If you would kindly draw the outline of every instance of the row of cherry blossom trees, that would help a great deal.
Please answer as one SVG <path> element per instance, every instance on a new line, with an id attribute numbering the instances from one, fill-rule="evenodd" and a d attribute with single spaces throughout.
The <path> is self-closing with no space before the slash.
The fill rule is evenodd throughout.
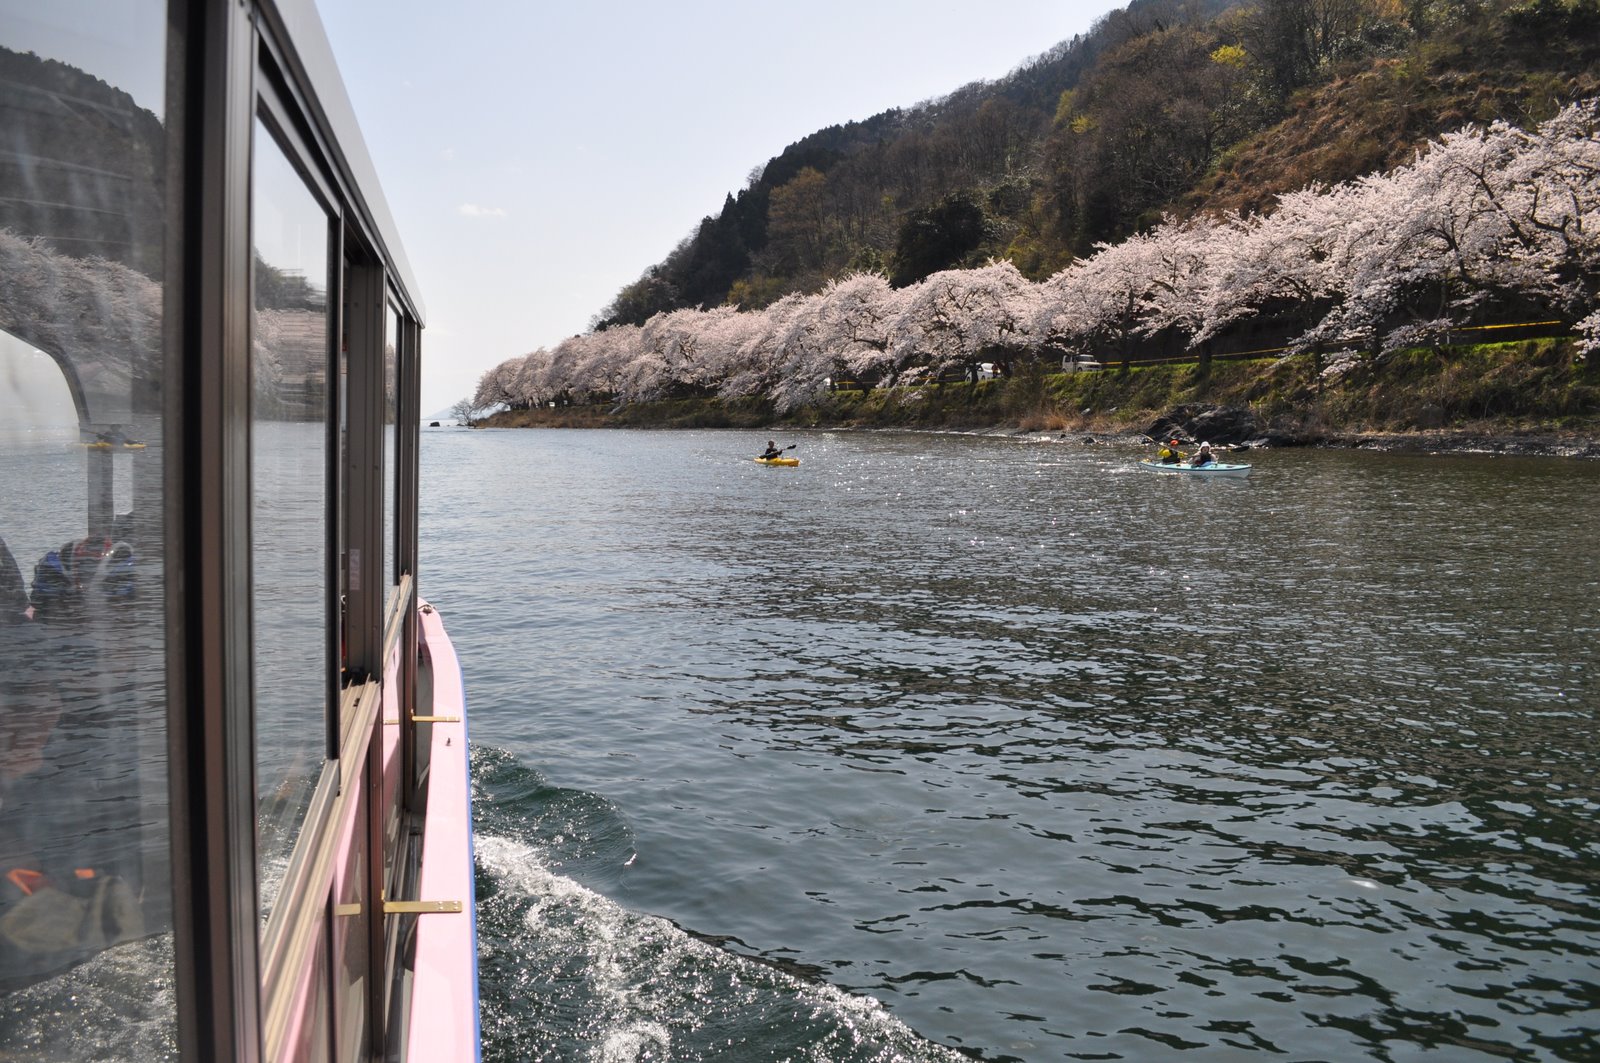
<path id="1" fill-rule="evenodd" d="M 1099 353 L 1126 363 L 1136 345 L 1160 338 L 1204 358 L 1253 318 L 1271 318 L 1294 352 L 1347 349 L 1371 353 L 1439 341 L 1451 331 L 1508 307 L 1534 309 L 1576 326 L 1587 351 L 1600 350 L 1600 99 L 1570 105 L 1532 131 L 1501 122 L 1448 134 L 1422 151 L 1411 165 L 1332 187 L 1312 187 L 1284 196 L 1270 214 L 1168 219 L 1149 232 L 1097 249 L 1041 283 L 1030 282 L 1009 262 L 938 273 L 900 290 L 876 273 L 857 273 L 833 281 L 816 294 L 788 296 L 761 310 L 684 309 L 658 314 L 641 326 L 613 326 L 508 360 L 483 375 L 473 402 L 479 407 L 539 405 L 550 401 L 645 401 L 675 395 L 765 396 L 782 412 L 804 403 L 841 378 L 887 384 L 924 380 L 983 358 L 1028 357 L 1049 346 Z"/>

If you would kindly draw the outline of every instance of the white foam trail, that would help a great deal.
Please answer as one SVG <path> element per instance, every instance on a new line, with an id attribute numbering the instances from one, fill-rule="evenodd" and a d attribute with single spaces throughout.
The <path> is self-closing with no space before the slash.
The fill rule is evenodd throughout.
<path id="1" fill-rule="evenodd" d="M 635 913 L 547 867 L 538 848 L 517 840 L 479 834 L 476 838 L 476 858 L 481 868 L 508 894 L 533 901 L 523 920 L 544 948 L 580 954 L 607 1029 L 591 1057 L 596 1063 L 626 1063 L 670 1048 L 673 999 L 663 999 L 662 986 L 682 985 L 678 1006 L 708 1007 L 710 987 L 704 981 L 718 972 L 730 976 L 734 988 L 718 986 L 715 1006 L 756 1005 L 765 987 L 797 1002 L 814 1016 L 841 1026 L 855 1038 L 891 1043 L 917 1042 L 918 1058 L 960 1060 L 966 1058 L 935 1043 L 922 1040 L 873 998 L 849 993 L 834 986 L 804 981 L 785 972 L 730 953 L 692 937 L 666 919 Z"/>
<path id="2" fill-rule="evenodd" d="M 608 1034 L 599 1051 L 600 1063 L 635 1063 L 646 1048 L 664 1051 L 670 1048 L 670 1035 L 664 1026 L 655 1022 L 645 1022 L 623 1029 L 614 1030 Z"/>

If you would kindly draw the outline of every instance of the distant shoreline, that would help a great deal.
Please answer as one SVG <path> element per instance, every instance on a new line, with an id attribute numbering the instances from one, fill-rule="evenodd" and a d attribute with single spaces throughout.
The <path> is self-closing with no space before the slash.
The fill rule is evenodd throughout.
<path id="1" fill-rule="evenodd" d="M 769 434 L 800 429 L 933 431 L 1075 440 L 1135 442 L 1169 430 L 1222 443 L 1428 453 L 1459 453 L 1600 458 L 1600 365 L 1578 356 L 1570 338 L 1406 351 L 1362 362 L 1336 378 L 1317 373 L 1308 356 L 1214 363 L 1205 370 L 1193 363 L 1135 366 L 1072 374 L 1021 371 L 1009 379 L 824 394 L 812 404 L 779 415 L 766 401 L 699 396 L 621 405 L 600 403 L 499 411 L 473 423 L 475 427 L 685 428 L 745 430 Z"/>
<path id="2" fill-rule="evenodd" d="M 1256 446 L 1234 446 L 1231 450 L 1319 448 L 1427 455 L 1476 455 L 1571 458 L 1600 460 L 1600 430 L 1540 432 L 1520 429 L 1500 430 L 1487 426 L 1473 429 L 1402 432 L 1361 432 L 1324 434 L 1314 439 L 1282 440 Z M 772 434 L 799 430 L 845 432 L 917 432 L 1009 438 L 1027 438 L 1089 446 L 1116 445 L 1126 446 L 1151 445 L 1141 433 L 1121 431 L 1097 431 L 1090 427 L 1047 432 L 1003 425 L 980 428 L 943 428 L 924 426 L 879 427 L 871 426 L 773 423 L 755 426 L 618 425 L 600 419 L 586 425 L 554 417 L 542 423 L 538 418 L 514 424 L 497 423 L 493 416 L 464 427 L 476 429 L 520 429 L 524 428 L 634 430 L 707 430 Z"/>

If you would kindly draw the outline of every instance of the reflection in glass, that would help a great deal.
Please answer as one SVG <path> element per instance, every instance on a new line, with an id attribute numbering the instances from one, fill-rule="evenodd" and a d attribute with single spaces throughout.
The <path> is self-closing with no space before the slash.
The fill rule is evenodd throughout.
<path id="1" fill-rule="evenodd" d="M 252 607 L 259 847 L 263 920 L 270 910 L 327 754 L 326 712 L 329 694 L 328 431 L 329 411 L 329 220 L 264 124 L 256 123 L 252 211 L 253 278 L 251 459 L 252 477 Z"/>
<path id="2" fill-rule="evenodd" d="M 397 580 L 396 563 L 397 510 L 399 495 L 396 479 L 398 376 L 399 317 L 393 304 L 387 304 L 385 315 L 384 370 L 383 487 L 385 494 L 383 502 L 383 540 L 384 544 L 383 573 L 384 587 L 392 586 Z"/>
<path id="3" fill-rule="evenodd" d="M 82 4 L 97 14 L 64 28 L 45 5 L 0 0 L 0 118 L 6 139 L 0 162 L 0 359 L 0 1024 L 0 1058 L 147 1059 L 175 1054 L 167 789 L 161 394 L 164 215 L 164 4 L 137 1 Z"/>

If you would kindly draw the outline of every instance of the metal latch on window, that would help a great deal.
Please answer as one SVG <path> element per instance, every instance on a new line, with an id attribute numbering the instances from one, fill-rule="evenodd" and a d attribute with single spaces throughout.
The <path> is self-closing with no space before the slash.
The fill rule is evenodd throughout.
<path id="1" fill-rule="evenodd" d="M 384 901 L 383 910 L 385 915 L 398 914 L 457 914 L 463 911 L 462 901 L 418 901 Z"/>

